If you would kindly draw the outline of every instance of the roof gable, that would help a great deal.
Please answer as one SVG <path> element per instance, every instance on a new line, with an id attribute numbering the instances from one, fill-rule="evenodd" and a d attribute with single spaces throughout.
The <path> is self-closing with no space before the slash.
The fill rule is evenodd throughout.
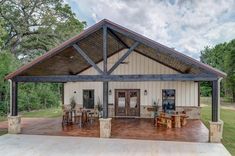
<path id="1" fill-rule="evenodd" d="M 72 45 L 77 43 L 95 63 L 102 61 L 102 51 L 103 47 L 102 40 L 102 29 L 105 24 L 108 28 L 108 56 L 111 56 L 125 48 L 129 48 L 135 41 L 139 41 L 141 44 L 134 50 L 137 52 L 145 56 L 154 60 L 183 73 L 190 73 L 194 74 L 201 73 L 209 73 L 219 77 L 223 77 L 227 75 L 220 71 L 198 61 L 177 51 L 145 37 L 108 20 L 105 19 L 85 30 L 78 35 L 61 44 L 28 64 L 23 66 L 14 72 L 6 76 L 6 79 L 10 79 L 18 75 L 23 76 L 33 76 L 56 75 L 74 75 L 80 73 L 91 66 L 73 49 Z"/>

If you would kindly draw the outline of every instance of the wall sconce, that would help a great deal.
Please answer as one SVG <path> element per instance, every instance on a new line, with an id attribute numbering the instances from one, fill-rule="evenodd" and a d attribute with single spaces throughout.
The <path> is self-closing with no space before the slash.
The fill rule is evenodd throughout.
<path id="1" fill-rule="evenodd" d="M 144 95 L 147 95 L 147 90 L 144 90 Z"/>
<path id="2" fill-rule="evenodd" d="M 108 93 L 110 95 L 112 95 L 112 90 L 110 89 Z"/>

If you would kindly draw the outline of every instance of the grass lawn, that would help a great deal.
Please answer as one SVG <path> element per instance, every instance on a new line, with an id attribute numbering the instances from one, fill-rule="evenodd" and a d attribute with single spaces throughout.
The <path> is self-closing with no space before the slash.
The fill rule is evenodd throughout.
<path id="1" fill-rule="evenodd" d="M 62 111 L 60 107 L 58 108 L 49 108 L 35 111 L 27 112 L 22 112 L 20 113 L 22 117 L 38 118 L 42 117 L 49 118 L 61 117 L 62 115 Z"/>
<path id="2" fill-rule="evenodd" d="M 224 122 L 223 137 L 223 138 L 222 142 L 227 149 L 228 149 L 231 154 L 235 156 L 235 111 L 231 110 L 223 109 L 221 109 L 221 118 Z M 203 107 L 201 113 L 201 117 L 206 126 L 209 127 L 209 122 L 211 119 L 211 107 L 209 106 L 205 106 L 207 107 Z"/>
<path id="3" fill-rule="evenodd" d="M 60 107 L 56 108 L 50 108 L 38 110 L 27 112 L 22 112 L 18 113 L 23 117 L 34 118 L 50 118 L 61 117 L 62 115 L 62 111 Z M 0 122 L 3 121 L 7 120 L 7 117 L 0 116 Z"/>

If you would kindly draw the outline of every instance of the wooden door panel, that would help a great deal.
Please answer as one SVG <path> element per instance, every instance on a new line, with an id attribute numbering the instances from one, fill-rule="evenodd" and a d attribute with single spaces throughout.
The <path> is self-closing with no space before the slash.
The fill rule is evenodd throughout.
<path id="1" fill-rule="evenodd" d="M 140 90 L 138 89 L 116 89 L 115 92 L 115 115 L 118 116 L 140 116 Z"/>
<path id="2" fill-rule="evenodd" d="M 124 90 L 119 90 L 115 92 L 115 108 L 116 116 L 126 116 L 126 103 L 127 97 L 126 99 L 127 95 L 127 92 Z"/>
<path id="3" fill-rule="evenodd" d="M 139 116 L 140 112 L 140 95 L 139 90 L 128 90 L 128 109 L 127 107 L 128 112 L 128 116 Z"/>

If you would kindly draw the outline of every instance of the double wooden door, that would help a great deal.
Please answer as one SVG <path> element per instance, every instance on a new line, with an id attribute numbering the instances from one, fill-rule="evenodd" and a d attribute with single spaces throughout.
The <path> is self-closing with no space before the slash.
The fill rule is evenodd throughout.
<path id="1" fill-rule="evenodd" d="M 133 117 L 140 116 L 140 90 L 138 89 L 116 89 L 115 92 L 115 115 L 118 116 L 126 116 Z"/>

